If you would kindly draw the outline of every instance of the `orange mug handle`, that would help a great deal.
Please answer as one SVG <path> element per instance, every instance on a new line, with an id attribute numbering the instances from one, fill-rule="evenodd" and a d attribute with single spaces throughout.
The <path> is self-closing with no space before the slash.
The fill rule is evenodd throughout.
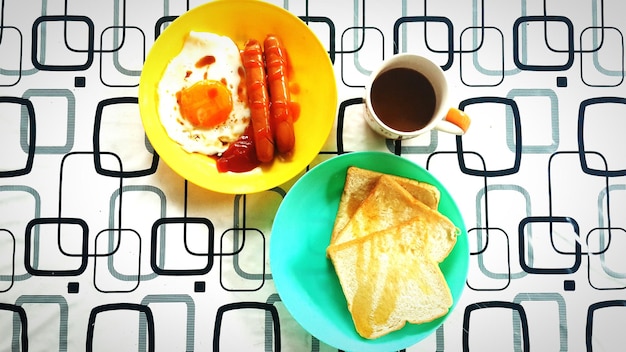
<path id="1" fill-rule="evenodd" d="M 450 108 L 444 119 L 449 122 L 455 125 L 461 129 L 464 134 L 468 129 L 471 123 L 470 117 L 463 111 L 457 108 L 452 107 L 454 108 Z"/>

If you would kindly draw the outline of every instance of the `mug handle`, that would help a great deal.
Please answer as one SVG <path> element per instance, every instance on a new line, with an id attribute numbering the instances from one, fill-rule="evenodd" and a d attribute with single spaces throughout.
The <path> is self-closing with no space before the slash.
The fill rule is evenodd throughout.
<path id="1" fill-rule="evenodd" d="M 466 133 L 471 123 L 470 117 L 463 111 L 457 108 L 452 107 L 454 108 L 450 108 L 443 120 L 440 121 L 434 128 L 440 131 L 445 132 L 457 135 L 462 135 Z"/>

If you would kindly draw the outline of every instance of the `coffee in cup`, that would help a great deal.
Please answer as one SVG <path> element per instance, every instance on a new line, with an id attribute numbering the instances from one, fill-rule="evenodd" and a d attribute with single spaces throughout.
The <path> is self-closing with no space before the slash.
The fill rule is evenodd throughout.
<path id="1" fill-rule="evenodd" d="M 392 139 L 406 139 L 416 137 L 433 129 L 458 135 L 464 134 L 469 127 L 470 119 L 463 111 L 449 106 L 447 81 L 440 67 L 426 58 L 416 55 L 408 54 L 398 54 L 383 62 L 381 66 L 373 72 L 366 88 L 365 103 L 365 118 L 370 127 L 383 136 Z"/>

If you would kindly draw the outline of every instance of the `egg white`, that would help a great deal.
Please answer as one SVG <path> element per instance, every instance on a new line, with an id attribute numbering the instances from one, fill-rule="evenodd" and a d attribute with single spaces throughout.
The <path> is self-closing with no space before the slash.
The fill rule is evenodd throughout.
<path id="1" fill-rule="evenodd" d="M 161 122 L 171 139 L 177 142 L 189 153 L 200 153 L 208 155 L 221 155 L 229 146 L 241 136 L 250 122 L 250 112 L 246 99 L 238 94 L 241 78 L 238 70 L 243 67 L 239 49 L 235 43 L 228 37 L 206 32 L 196 32 L 192 31 L 188 35 L 179 54 L 172 59 L 166 68 L 157 88 L 159 100 L 158 109 Z M 228 118 L 225 122 L 213 128 L 207 129 L 194 126 L 182 117 L 175 94 L 183 88 L 191 87 L 194 83 L 205 79 L 219 81 L 224 80 L 232 98 L 233 109 Z M 200 68 L 196 67 L 196 62 L 209 55 L 215 56 L 215 62 L 211 64 Z"/>

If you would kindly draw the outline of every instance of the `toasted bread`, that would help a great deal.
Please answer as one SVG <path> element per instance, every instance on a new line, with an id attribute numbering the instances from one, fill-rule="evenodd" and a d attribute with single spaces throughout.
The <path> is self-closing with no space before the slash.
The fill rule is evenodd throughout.
<path id="1" fill-rule="evenodd" d="M 362 202 L 366 199 L 378 180 L 384 174 L 377 172 L 352 166 L 348 168 L 343 192 L 341 196 L 336 218 L 331 236 L 331 244 L 336 242 L 336 237 L 348 222 Z M 440 193 L 438 189 L 430 184 L 394 175 L 386 175 L 392 178 L 406 190 L 416 199 L 419 200 L 429 207 L 436 210 L 438 206 L 440 198 Z"/>
<path id="2" fill-rule="evenodd" d="M 453 302 L 450 290 L 439 266 L 456 244 L 457 228 L 449 219 L 437 211 L 440 193 L 434 186 L 403 178 L 351 167 L 348 171 L 327 254 L 335 268 L 357 332 L 364 338 L 373 339 L 402 328 L 407 323 L 425 323 L 441 317 L 447 313 Z"/>
<path id="3" fill-rule="evenodd" d="M 399 185 L 395 178 L 388 175 L 381 175 L 369 193 L 340 232 L 336 236 L 331 246 L 348 241 L 375 232 L 380 231 L 412 219 L 418 219 L 422 227 L 420 231 L 427 233 L 430 239 L 429 252 L 433 259 L 440 262 L 449 254 L 456 242 L 457 230 L 455 225 L 446 217 L 437 211 L 432 209 L 413 197 L 405 188 Z"/>
<path id="4" fill-rule="evenodd" d="M 364 338 L 372 339 L 402 328 L 407 323 L 425 323 L 441 317 L 447 313 L 453 302 L 449 288 L 437 262 L 427 254 L 429 238 L 427 233 L 422 230 L 425 220 L 418 218 L 339 244 L 328 247 L 328 253 L 339 279 L 343 291 L 357 332 Z"/>

